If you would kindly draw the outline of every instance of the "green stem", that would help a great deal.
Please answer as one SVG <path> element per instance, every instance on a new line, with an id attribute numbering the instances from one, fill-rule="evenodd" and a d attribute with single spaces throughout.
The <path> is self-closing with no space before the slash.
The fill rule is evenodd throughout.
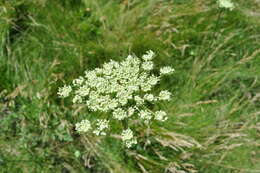
<path id="1" fill-rule="evenodd" d="M 213 31 L 213 36 L 212 41 L 216 38 L 216 34 L 219 24 L 221 17 L 221 15 L 223 11 L 221 8 L 220 11 L 218 15 L 217 19 L 214 30 Z"/>
<path id="2" fill-rule="evenodd" d="M 223 11 L 224 10 L 220 9 L 217 17 L 217 21 L 216 21 L 215 25 L 212 36 L 210 33 L 207 37 L 206 35 L 206 39 L 208 39 L 209 36 L 210 43 L 209 41 L 209 45 L 211 45 L 215 39 L 217 30 L 220 22 L 221 16 L 221 15 Z M 209 50 L 208 51 L 209 47 L 207 50 L 204 50 L 204 47 L 200 47 L 198 51 L 198 54 L 196 54 L 202 57 L 206 55 L 207 54 Z M 203 46 L 203 41 L 202 44 Z M 203 54 L 202 52 L 203 50 Z"/>
<path id="3" fill-rule="evenodd" d="M 123 158 L 125 163 L 128 164 L 129 160 L 129 158 L 126 150 L 127 150 L 125 146 L 123 144 L 122 146 Z M 127 119 L 125 119 L 121 121 L 122 123 L 123 129 L 127 129 L 128 127 L 128 123 Z"/>
<path id="4" fill-rule="evenodd" d="M 123 129 L 127 129 L 128 127 L 128 123 L 127 119 L 123 119 L 122 121 Z"/>
<path id="5" fill-rule="evenodd" d="M 208 35 L 210 41 L 209 45 L 212 45 L 216 37 L 217 30 L 220 22 L 221 16 L 221 15 L 223 11 L 221 8 L 218 14 L 217 19 L 217 20 L 215 24 L 214 31 L 213 29 L 213 34 L 211 35 L 210 33 L 209 36 Z M 201 58 L 202 57 L 208 54 L 210 48 L 208 48 L 208 49 L 204 51 L 205 52 L 201 54 Z M 203 49 L 204 48 L 200 47 L 199 52 L 198 56 L 199 54 L 200 56 L 200 54 Z"/>

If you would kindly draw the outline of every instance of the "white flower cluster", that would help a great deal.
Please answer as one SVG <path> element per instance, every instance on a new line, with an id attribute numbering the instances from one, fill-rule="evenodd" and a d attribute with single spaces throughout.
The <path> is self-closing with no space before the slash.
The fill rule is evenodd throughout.
<path id="1" fill-rule="evenodd" d="M 65 86 L 67 85 L 63 86 L 62 88 L 59 88 L 58 95 L 61 97 L 68 97 L 70 93 L 72 90 L 71 86 Z"/>
<path id="2" fill-rule="evenodd" d="M 218 4 L 220 8 L 224 8 L 228 9 L 232 11 L 235 7 L 233 2 L 229 0 L 218 0 Z"/>
<path id="3" fill-rule="evenodd" d="M 133 133 L 131 129 L 125 129 L 127 130 L 123 130 L 121 135 L 122 137 L 123 142 L 125 143 L 126 147 L 130 148 L 132 145 L 137 144 L 137 141 L 135 137 L 134 139 Z"/>
<path id="4" fill-rule="evenodd" d="M 154 104 L 159 101 L 169 101 L 170 99 L 171 93 L 166 90 L 162 91 L 157 94 L 153 94 L 152 91 L 153 87 L 158 84 L 162 76 L 173 73 L 174 69 L 168 66 L 164 67 L 159 70 L 159 76 L 154 75 L 151 71 L 155 69 L 152 60 L 154 57 L 154 52 L 150 50 L 140 58 L 130 55 L 123 61 L 119 62 L 111 60 L 103 65 L 101 68 L 95 68 L 94 70 L 85 72 L 85 76 L 74 80 L 73 81 L 71 86 L 65 86 L 59 89 L 58 94 L 60 97 L 64 97 L 72 96 L 72 102 L 74 103 L 85 104 L 90 111 L 97 112 L 104 112 L 109 116 L 105 119 L 98 119 L 94 126 L 95 128 L 91 128 L 90 122 L 86 120 L 76 124 L 76 130 L 80 132 L 86 132 L 92 129 L 94 129 L 92 132 L 97 135 L 106 135 L 106 131 L 109 127 L 109 121 L 121 121 L 127 119 L 140 119 L 147 123 L 148 123 L 153 119 L 160 121 L 165 121 L 167 118 L 165 111 L 161 111 L 154 112 L 150 110 L 145 106 L 147 103 Z M 136 138 L 133 137 L 133 132 L 129 129 L 122 131 L 122 139 L 128 147 L 136 143 Z"/>
<path id="5" fill-rule="evenodd" d="M 106 134 L 105 130 L 109 128 L 109 121 L 104 119 L 98 119 L 96 124 L 97 126 L 97 128 L 92 132 L 98 136 L 99 135 L 106 135 Z"/>
<path id="6" fill-rule="evenodd" d="M 171 94 L 169 91 L 165 90 L 163 92 L 162 90 L 159 94 L 159 98 L 158 96 L 159 100 L 168 100 L 169 102 Z"/>
<path id="7" fill-rule="evenodd" d="M 91 125 L 89 120 L 84 120 L 79 123 L 76 123 L 75 127 L 76 125 L 76 128 L 75 129 L 79 132 L 86 132 L 90 130 L 91 129 Z"/>
<path id="8" fill-rule="evenodd" d="M 157 120 L 161 121 L 165 121 L 169 118 L 165 115 L 168 115 L 163 111 L 156 111 L 155 113 L 155 117 L 153 117 Z"/>
<path id="9" fill-rule="evenodd" d="M 174 69 L 168 66 L 161 68 L 160 71 L 161 75 L 173 73 L 171 72 L 174 72 Z"/>

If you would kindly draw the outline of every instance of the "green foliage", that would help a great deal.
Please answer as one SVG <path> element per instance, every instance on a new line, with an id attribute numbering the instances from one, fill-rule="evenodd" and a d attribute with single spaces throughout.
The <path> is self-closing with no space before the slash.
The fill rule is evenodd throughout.
<path id="1" fill-rule="evenodd" d="M 110 1 L 83 0 L 71 1 L 51 0 L 27 1 L 5 1 L 0 2 L 0 137 L 0 172 L 129 172 L 173 172 L 176 168 L 190 172 L 194 170 L 201 172 L 256 172 L 260 170 L 259 135 L 260 52 L 259 25 L 259 1 L 246 2 L 241 0 L 236 1 L 236 10 L 223 12 L 217 27 L 215 25 L 219 11 L 214 1 L 199 0 L 171 1 L 146 0 Z M 137 131 L 142 139 L 137 147 L 129 151 L 123 148 L 116 136 L 97 138 L 93 136 L 81 136 L 76 133 L 73 125 L 82 117 L 89 113 L 85 108 L 72 105 L 66 100 L 62 100 L 57 97 L 57 88 L 82 74 L 85 69 L 92 69 L 111 59 L 119 60 L 131 53 L 141 56 L 149 48 L 158 54 L 154 61 L 158 66 L 171 65 L 176 69 L 176 74 L 161 81 L 160 89 L 167 89 L 173 93 L 174 97 L 169 103 L 162 103 L 156 106 L 168 111 L 169 120 L 164 124 L 156 123 L 152 124 L 150 131 L 140 126 Z"/>

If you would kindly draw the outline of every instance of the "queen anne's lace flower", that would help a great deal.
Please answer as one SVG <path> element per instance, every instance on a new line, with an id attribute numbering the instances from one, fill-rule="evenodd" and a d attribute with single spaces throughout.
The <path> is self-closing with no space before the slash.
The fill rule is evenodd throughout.
<path id="1" fill-rule="evenodd" d="M 168 66 L 161 68 L 160 71 L 161 76 L 162 75 L 169 74 L 175 71 L 174 70 L 174 69 Z"/>
<path id="2" fill-rule="evenodd" d="M 159 81 L 159 77 L 152 75 L 149 77 L 148 76 L 147 83 L 151 86 L 152 86 L 156 85 Z"/>
<path id="3" fill-rule="evenodd" d="M 143 69 L 149 71 L 153 69 L 153 62 L 151 61 L 145 61 L 147 62 L 143 62 L 142 67 Z"/>
<path id="4" fill-rule="evenodd" d="M 165 121 L 169 118 L 165 116 L 167 115 L 166 112 L 162 111 L 156 111 L 155 113 L 155 117 L 153 117 L 157 120 L 161 121 Z"/>
<path id="5" fill-rule="evenodd" d="M 69 96 L 69 95 L 72 90 L 71 86 L 65 86 L 67 85 L 63 86 L 62 88 L 59 88 L 58 94 L 59 96 L 64 98 Z"/>
<path id="6" fill-rule="evenodd" d="M 88 86 L 89 85 L 84 85 L 79 88 L 79 89 L 75 91 L 76 95 L 78 95 L 84 97 L 88 95 L 90 90 Z"/>
<path id="7" fill-rule="evenodd" d="M 74 103 L 81 103 L 82 101 L 82 99 L 80 95 L 75 95 L 72 101 Z"/>
<path id="8" fill-rule="evenodd" d="M 79 79 L 74 79 L 72 83 L 73 83 L 74 86 L 79 86 L 84 82 L 84 78 L 82 77 L 77 78 Z"/>
<path id="9" fill-rule="evenodd" d="M 151 112 L 150 112 L 146 110 L 141 110 L 139 114 L 141 119 L 145 120 L 145 122 L 149 122 L 150 119 L 151 121 L 152 116 Z"/>
<path id="10" fill-rule="evenodd" d="M 129 129 L 125 130 L 124 129 L 121 135 L 122 137 L 123 142 L 124 141 L 129 140 L 133 138 L 133 132 Z"/>
<path id="11" fill-rule="evenodd" d="M 145 94 L 144 97 L 144 99 L 151 102 L 156 100 L 156 96 L 155 98 L 153 94 Z"/>
<path id="12" fill-rule="evenodd" d="M 82 121 L 78 123 L 77 122 L 75 126 L 77 127 L 75 129 L 79 132 L 87 132 L 91 129 L 91 125 L 89 120 L 82 120 Z"/>
<path id="13" fill-rule="evenodd" d="M 113 118 L 117 119 L 118 120 L 122 120 L 126 118 L 128 116 L 126 110 L 125 112 L 122 108 L 118 108 L 114 110 L 113 113 Z"/>
<path id="14" fill-rule="evenodd" d="M 163 92 L 162 90 L 159 94 L 158 99 L 161 100 L 170 100 L 171 93 L 169 91 L 165 90 Z"/>
<path id="15" fill-rule="evenodd" d="M 143 55 L 142 58 L 144 61 L 148 61 L 153 59 L 154 55 L 155 55 L 153 51 L 150 50 L 146 52 L 147 53 Z"/>
<path id="16" fill-rule="evenodd" d="M 74 80 L 73 81 L 71 86 L 66 86 L 59 88 L 58 95 L 62 97 L 66 97 L 71 96 L 73 104 L 85 104 L 89 111 L 100 112 L 105 119 L 97 119 L 96 122 L 92 122 L 90 127 L 90 122 L 86 120 L 76 124 L 76 130 L 79 132 L 86 132 L 91 130 L 95 135 L 106 135 L 109 128 L 109 121 L 124 121 L 124 127 L 130 125 L 129 120 L 138 119 L 142 121 L 146 124 L 151 122 L 152 119 L 163 121 L 167 119 L 165 111 L 154 111 L 149 109 L 145 104 L 154 104 L 158 101 L 170 100 L 171 93 L 167 91 L 161 91 L 159 94 L 153 93 L 153 89 L 160 81 L 163 75 L 170 74 L 175 70 L 170 67 L 164 67 L 159 70 L 159 77 L 151 72 L 156 71 L 156 70 L 152 61 L 155 55 L 153 51 L 148 51 L 141 58 L 131 55 L 127 56 L 127 58 L 120 62 L 112 60 L 104 64 L 99 68 L 92 70 L 85 71 L 85 75 Z M 127 147 L 131 147 L 132 145 L 138 143 L 130 128 L 122 132 L 122 139 Z"/>
<path id="17" fill-rule="evenodd" d="M 235 7 L 232 1 L 228 0 L 218 0 L 218 3 L 220 8 L 224 8 L 228 9 L 232 11 Z"/>
<path id="18" fill-rule="evenodd" d="M 133 145 L 137 144 L 137 142 L 136 138 L 133 138 L 133 139 L 125 141 L 125 144 L 127 148 L 131 148 Z"/>
<path id="19" fill-rule="evenodd" d="M 128 112 L 128 117 L 132 116 L 135 112 L 135 109 L 133 107 L 129 107 Z"/>
<path id="20" fill-rule="evenodd" d="M 139 106 L 143 104 L 144 104 L 144 99 L 143 99 L 139 96 L 135 96 L 134 99 L 137 105 Z"/>
<path id="21" fill-rule="evenodd" d="M 135 137 L 134 139 L 133 133 L 131 129 L 125 129 L 127 130 L 123 130 L 121 135 L 122 137 L 123 142 L 125 143 L 128 148 L 130 148 L 133 144 L 137 144 L 137 141 Z"/>
<path id="22" fill-rule="evenodd" d="M 96 126 L 97 124 L 97 126 L 96 130 L 95 130 L 92 132 L 98 136 L 99 135 L 106 135 L 105 128 L 106 130 L 109 126 L 109 121 L 107 120 L 102 119 L 98 119 L 97 122 Z"/>

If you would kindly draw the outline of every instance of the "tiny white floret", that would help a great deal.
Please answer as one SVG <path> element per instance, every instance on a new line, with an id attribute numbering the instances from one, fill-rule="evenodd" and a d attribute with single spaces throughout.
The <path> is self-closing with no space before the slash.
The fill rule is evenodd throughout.
<path id="1" fill-rule="evenodd" d="M 104 119 L 98 119 L 97 122 L 97 129 L 92 132 L 98 136 L 101 135 L 106 135 L 106 132 L 104 130 L 108 128 L 109 128 L 109 121 Z"/>
<path id="2" fill-rule="evenodd" d="M 123 130 L 121 135 L 122 137 L 123 142 L 124 142 L 128 149 L 129 148 L 133 146 L 131 145 L 137 144 L 137 140 L 134 138 L 133 133 L 131 129 L 125 129 L 127 130 Z"/>
<path id="3" fill-rule="evenodd" d="M 114 110 L 113 113 L 113 118 L 117 119 L 118 120 L 122 120 L 126 118 L 128 116 L 126 110 L 125 112 L 122 108 L 118 108 Z"/>
<path id="4" fill-rule="evenodd" d="M 129 140 L 133 138 L 133 133 L 131 129 L 126 129 L 128 130 L 123 130 L 122 133 L 122 140 L 124 141 Z"/>
<path id="5" fill-rule="evenodd" d="M 152 115 L 149 111 L 145 110 L 141 110 L 139 114 L 140 118 L 144 120 L 150 120 L 152 117 Z"/>
<path id="6" fill-rule="evenodd" d="M 152 60 L 155 54 L 152 50 L 150 50 L 146 52 L 147 53 L 143 55 L 142 58 L 144 61 L 148 61 Z"/>
<path id="7" fill-rule="evenodd" d="M 72 83 L 73 83 L 74 86 L 79 86 L 84 82 L 84 78 L 80 76 L 78 79 L 74 79 Z"/>
<path id="8" fill-rule="evenodd" d="M 144 102 L 144 100 L 139 96 L 135 96 L 134 99 L 137 105 L 142 105 Z"/>
<path id="9" fill-rule="evenodd" d="M 62 88 L 59 88 L 58 93 L 59 96 L 64 98 L 69 96 L 69 95 L 72 90 L 71 86 L 65 86 L 67 85 L 63 86 Z"/>
<path id="10" fill-rule="evenodd" d="M 72 101 L 74 103 L 82 103 L 82 99 L 81 96 L 77 95 L 75 95 Z"/>
<path id="11" fill-rule="evenodd" d="M 75 129 L 76 131 L 81 132 L 87 132 L 91 129 L 91 125 L 89 120 L 82 120 L 81 122 L 77 123 L 76 123 L 75 127 L 76 125 Z"/>
<path id="12" fill-rule="evenodd" d="M 156 99 L 153 94 L 145 94 L 144 97 L 144 99 L 151 102 L 156 100 Z"/>
<path id="13" fill-rule="evenodd" d="M 164 66 L 166 67 L 162 67 L 160 70 L 160 74 L 162 75 L 169 74 L 175 71 L 174 69 L 169 66 Z"/>
<path id="14" fill-rule="evenodd" d="M 166 112 L 162 111 L 156 111 L 155 114 L 154 120 L 155 119 L 159 121 L 165 121 L 169 118 L 165 116 L 167 115 Z"/>
<path id="15" fill-rule="evenodd" d="M 234 3 L 230 0 L 218 0 L 219 7 L 221 8 L 225 8 L 231 10 L 231 11 L 235 8 Z"/>
<path id="16" fill-rule="evenodd" d="M 169 102 L 171 95 L 171 93 L 169 92 L 170 91 L 164 90 L 160 92 L 158 98 L 160 100 L 168 100 Z"/>
<path id="17" fill-rule="evenodd" d="M 151 61 L 145 61 L 147 62 L 143 62 L 142 67 L 144 70 L 149 71 L 153 69 L 153 62 Z"/>

